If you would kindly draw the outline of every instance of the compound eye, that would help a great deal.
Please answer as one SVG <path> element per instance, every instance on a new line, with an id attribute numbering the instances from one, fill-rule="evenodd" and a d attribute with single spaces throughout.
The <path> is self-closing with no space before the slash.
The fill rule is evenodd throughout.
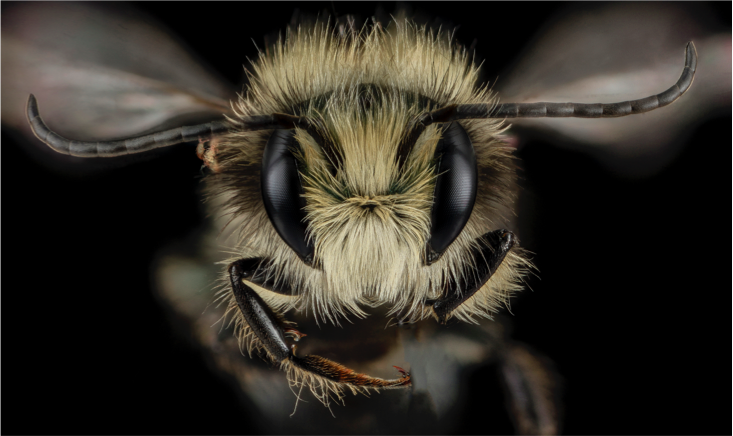
<path id="1" fill-rule="evenodd" d="M 262 161 L 261 185 L 263 201 L 267 215 L 281 238 L 306 264 L 311 265 L 313 260 L 313 245 L 308 243 L 306 235 L 307 226 L 305 208 L 306 202 L 302 195 L 303 191 L 298 172 L 296 159 L 290 150 L 296 146 L 295 130 L 276 130 L 266 144 Z"/>
<path id="2" fill-rule="evenodd" d="M 431 217 L 431 237 L 426 248 L 426 257 L 425 262 L 427 266 L 437 260 L 461 232 L 471 215 L 476 200 L 478 175 L 476 157 L 472 143 L 465 129 L 459 123 L 453 122 L 446 128 L 436 148 L 435 157 L 439 162 L 436 168 L 438 176 L 435 187 Z"/>

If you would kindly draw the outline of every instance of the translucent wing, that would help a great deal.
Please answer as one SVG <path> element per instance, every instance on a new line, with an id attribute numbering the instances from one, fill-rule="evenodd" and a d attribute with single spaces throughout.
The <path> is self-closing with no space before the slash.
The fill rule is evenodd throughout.
<path id="1" fill-rule="evenodd" d="M 713 12 L 703 5 L 687 5 L 663 3 L 616 4 L 573 6 L 561 12 L 537 34 L 515 64 L 499 77 L 495 87 L 502 101 L 521 102 L 613 102 L 636 99 L 663 91 L 675 82 L 681 70 L 685 44 L 689 40 L 694 40 L 699 56 L 697 73 L 689 92 L 684 95 L 684 101 L 643 115 L 612 119 L 530 119 L 512 120 L 517 135 L 536 133 L 596 155 L 606 164 L 622 173 L 640 175 L 651 173 L 662 167 L 674 157 L 681 143 L 691 132 L 693 127 L 713 112 L 731 106 L 731 33 L 722 31 Z"/>
<path id="2" fill-rule="evenodd" d="M 219 118 L 229 110 L 228 99 L 234 95 L 233 88 L 183 48 L 180 42 L 155 21 L 134 9 L 118 4 L 64 3 L 45 4 L 23 3 L 4 7 L 2 21 L 2 119 L 4 124 L 20 131 L 36 145 L 41 145 L 31 134 L 23 109 L 31 92 L 39 99 L 44 120 L 62 135 L 80 140 L 111 139 L 127 137 L 158 128 Z M 44 146 L 31 151 L 59 163 L 59 169 L 88 164 L 82 160 L 59 156 Z"/>

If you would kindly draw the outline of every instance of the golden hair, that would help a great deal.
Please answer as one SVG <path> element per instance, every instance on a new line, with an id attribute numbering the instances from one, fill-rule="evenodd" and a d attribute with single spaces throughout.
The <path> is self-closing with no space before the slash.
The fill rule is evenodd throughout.
<path id="1" fill-rule="evenodd" d="M 347 33 L 322 22 L 289 30 L 278 42 L 260 54 L 249 72 L 249 85 L 233 106 L 236 116 L 231 120 L 234 130 L 221 138 L 217 146 L 218 172 L 209 178 L 211 192 L 224 197 L 229 222 L 239 227 L 238 242 L 227 264 L 241 258 L 264 257 L 270 260 L 268 273 L 278 282 L 286 281 L 298 290 L 297 295 L 286 296 L 251 285 L 276 312 L 294 309 L 310 311 L 319 319 L 336 323 L 345 315 L 366 316 L 365 306 L 387 305 L 402 319 L 416 321 L 434 314 L 424 301 L 440 297 L 446 280 L 466 273 L 475 259 L 469 254 L 477 239 L 489 231 L 509 227 L 516 192 L 515 167 L 510 148 L 502 141 L 502 121 L 490 119 L 460 121 L 474 145 L 479 171 L 478 194 L 472 214 L 463 230 L 438 261 L 426 267 L 423 261 L 425 244 L 430 237 L 431 210 L 436 176 L 435 150 L 442 132 L 438 125 L 430 125 L 418 139 L 401 171 L 398 165 L 398 147 L 412 120 L 422 113 L 451 104 L 494 103 L 489 88 L 479 85 L 479 70 L 465 50 L 453 42 L 451 35 L 397 18 L 385 27 L 375 23 Z M 315 268 L 308 266 L 280 238 L 267 217 L 260 193 L 260 164 L 267 138 L 264 132 L 237 131 L 237 119 L 274 112 L 308 117 L 317 122 L 319 134 L 334 148 L 330 156 L 306 130 L 296 129 L 298 149 L 294 150 L 304 192 L 309 236 L 315 244 Z M 475 317 L 490 318 L 520 286 L 530 264 L 518 247 L 513 248 L 488 282 L 479 291 L 450 314 L 463 321 L 476 322 Z M 327 404 L 330 392 L 342 397 L 340 385 L 288 366 L 288 359 L 281 363 L 295 386 L 304 382 Z M 228 303 L 241 342 L 249 350 L 264 349 L 248 326 L 228 285 L 220 291 Z"/>

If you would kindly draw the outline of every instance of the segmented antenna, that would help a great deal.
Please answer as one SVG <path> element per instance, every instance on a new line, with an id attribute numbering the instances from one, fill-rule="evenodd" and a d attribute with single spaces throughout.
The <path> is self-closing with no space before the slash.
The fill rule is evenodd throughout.
<path id="1" fill-rule="evenodd" d="M 401 166 L 405 163 L 411 149 L 426 127 L 435 123 L 446 123 L 463 119 L 565 117 L 595 118 L 618 117 L 647 112 L 671 104 L 688 90 L 693 81 L 697 62 L 697 52 L 691 40 L 686 47 L 684 69 L 678 81 L 667 90 L 659 94 L 636 100 L 605 104 L 597 103 L 551 103 L 547 102 L 529 103 L 477 104 L 451 105 L 423 114 L 413 122 L 413 127 L 399 146 L 398 157 Z M 112 157 L 148 151 L 153 149 L 201 139 L 209 139 L 215 135 L 227 132 L 232 127 L 224 120 L 190 126 L 186 126 L 122 140 L 89 142 L 66 139 L 48 128 L 40 116 L 36 99 L 31 93 L 27 106 L 27 116 L 32 130 L 36 137 L 59 153 L 80 157 Z M 277 114 L 252 116 L 238 121 L 236 129 L 244 131 L 303 128 L 316 138 L 323 142 L 314 125 L 308 118 L 276 113 Z M 329 147 L 323 147 L 327 151 L 331 151 Z"/>
<path id="2" fill-rule="evenodd" d="M 113 157 L 137 153 L 190 141 L 194 141 L 200 138 L 208 139 L 218 133 L 224 132 L 229 128 L 225 121 L 218 121 L 192 126 L 185 126 L 137 137 L 122 140 L 89 142 L 66 139 L 48 128 L 40 116 L 36 99 L 32 93 L 27 102 L 27 116 L 32 130 L 36 137 L 56 151 L 60 153 L 80 157 Z"/>
<path id="3" fill-rule="evenodd" d="M 224 120 L 214 121 L 192 126 L 183 126 L 142 136 L 113 141 L 97 141 L 93 142 L 70 140 L 59 135 L 47 127 L 40 115 L 36 98 L 32 93 L 27 101 L 27 117 L 34 135 L 57 152 L 78 157 L 113 157 L 144 152 L 154 149 L 202 139 L 207 140 L 218 134 L 227 133 L 231 128 L 231 124 Z M 261 115 L 249 117 L 236 122 L 236 129 L 242 131 L 250 131 L 303 128 L 316 138 L 320 138 L 311 121 L 307 118 L 284 114 L 276 113 L 269 115 Z"/>
<path id="4" fill-rule="evenodd" d="M 697 62 L 697 51 L 691 40 L 686 46 L 685 53 L 685 64 L 682 74 L 676 83 L 666 91 L 652 96 L 636 100 L 605 104 L 599 103 L 552 103 L 548 102 L 528 103 L 478 104 L 449 105 L 421 115 L 414 120 L 412 128 L 400 145 L 398 152 L 399 166 L 403 166 L 412 148 L 427 126 L 433 124 L 450 122 L 465 119 L 531 118 L 552 117 L 602 118 L 623 116 L 644 113 L 671 104 L 687 91 L 693 81 Z"/>
<path id="5" fill-rule="evenodd" d="M 685 53 L 685 65 L 682 73 L 677 82 L 667 90 L 659 94 L 636 100 L 605 104 L 597 103 L 550 103 L 546 102 L 530 103 L 504 103 L 497 106 L 482 104 L 455 105 L 453 112 L 446 117 L 445 108 L 429 113 L 423 124 L 427 125 L 436 122 L 447 122 L 463 119 L 490 118 L 524 118 L 557 117 L 599 118 L 618 117 L 643 113 L 671 104 L 688 90 L 693 81 L 697 62 L 697 53 L 694 45 L 691 40 L 686 46 Z"/>

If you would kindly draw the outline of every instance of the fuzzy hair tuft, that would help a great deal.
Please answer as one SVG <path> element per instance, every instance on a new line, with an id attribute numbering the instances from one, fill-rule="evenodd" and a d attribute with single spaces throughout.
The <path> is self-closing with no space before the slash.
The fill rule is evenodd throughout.
<path id="1" fill-rule="evenodd" d="M 234 131 L 220 139 L 217 156 L 219 172 L 209 177 L 210 192 L 223 198 L 231 225 L 239 230 L 232 260 L 261 256 L 271 260 L 268 273 L 278 282 L 286 279 L 299 292 L 286 296 L 252 286 L 275 311 L 305 310 L 324 321 L 339 323 L 339 316 L 366 316 L 365 307 L 386 304 L 403 319 L 414 321 L 433 315 L 423 301 L 439 297 L 446 278 L 464 275 L 474 261 L 469 254 L 477 239 L 488 231 L 511 227 L 516 171 L 510 148 L 501 140 L 502 122 L 488 119 L 460 121 L 474 145 L 479 171 L 477 200 L 467 225 L 438 261 L 427 267 L 422 262 L 423 251 L 430 234 L 430 218 L 436 175 L 434 154 L 442 132 L 436 124 L 428 127 L 416 142 L 401 172 L 396 161 L 398 146 L 415 116 L 451 104 L 496 103 L 487 87 L 478 85 L 478 69 L 466 51 L 452 41 L 450 34 L 417 25 L 406 19 L 395 19 L 386 27 L 376 23 L 351 32 L 339 32 L 324 22 L 292 29 L 253 63 L 246 92 L 233 104 L 237 118 L 280 112 L 317 120 L 319 134 L 333 147 L 336 163 L 305 130 L 296 130 L 297 159 L 307 207 L 308 232 L 314 243 L 318 269 L 305 265 L 278 235 L 266 216 L 260 192 L 260 164 L 269 133 L 236 131 L 237 119 L 233 119 Z M 520 286 L 531 265 L 522 250 L 515 247 L 483 288 L 450 315 L 472 323 L 477 317 L 490 318 Z M 324 403 L 333 395 L 340 400 L 342 390 L 330 380 L 311 380 L 312 376 L 283 361 L 293 386 L 307 383 Z M 249 351 L 262 348 L 237 309 L 231 290 L 228 304 L 242 344 Z"/>

